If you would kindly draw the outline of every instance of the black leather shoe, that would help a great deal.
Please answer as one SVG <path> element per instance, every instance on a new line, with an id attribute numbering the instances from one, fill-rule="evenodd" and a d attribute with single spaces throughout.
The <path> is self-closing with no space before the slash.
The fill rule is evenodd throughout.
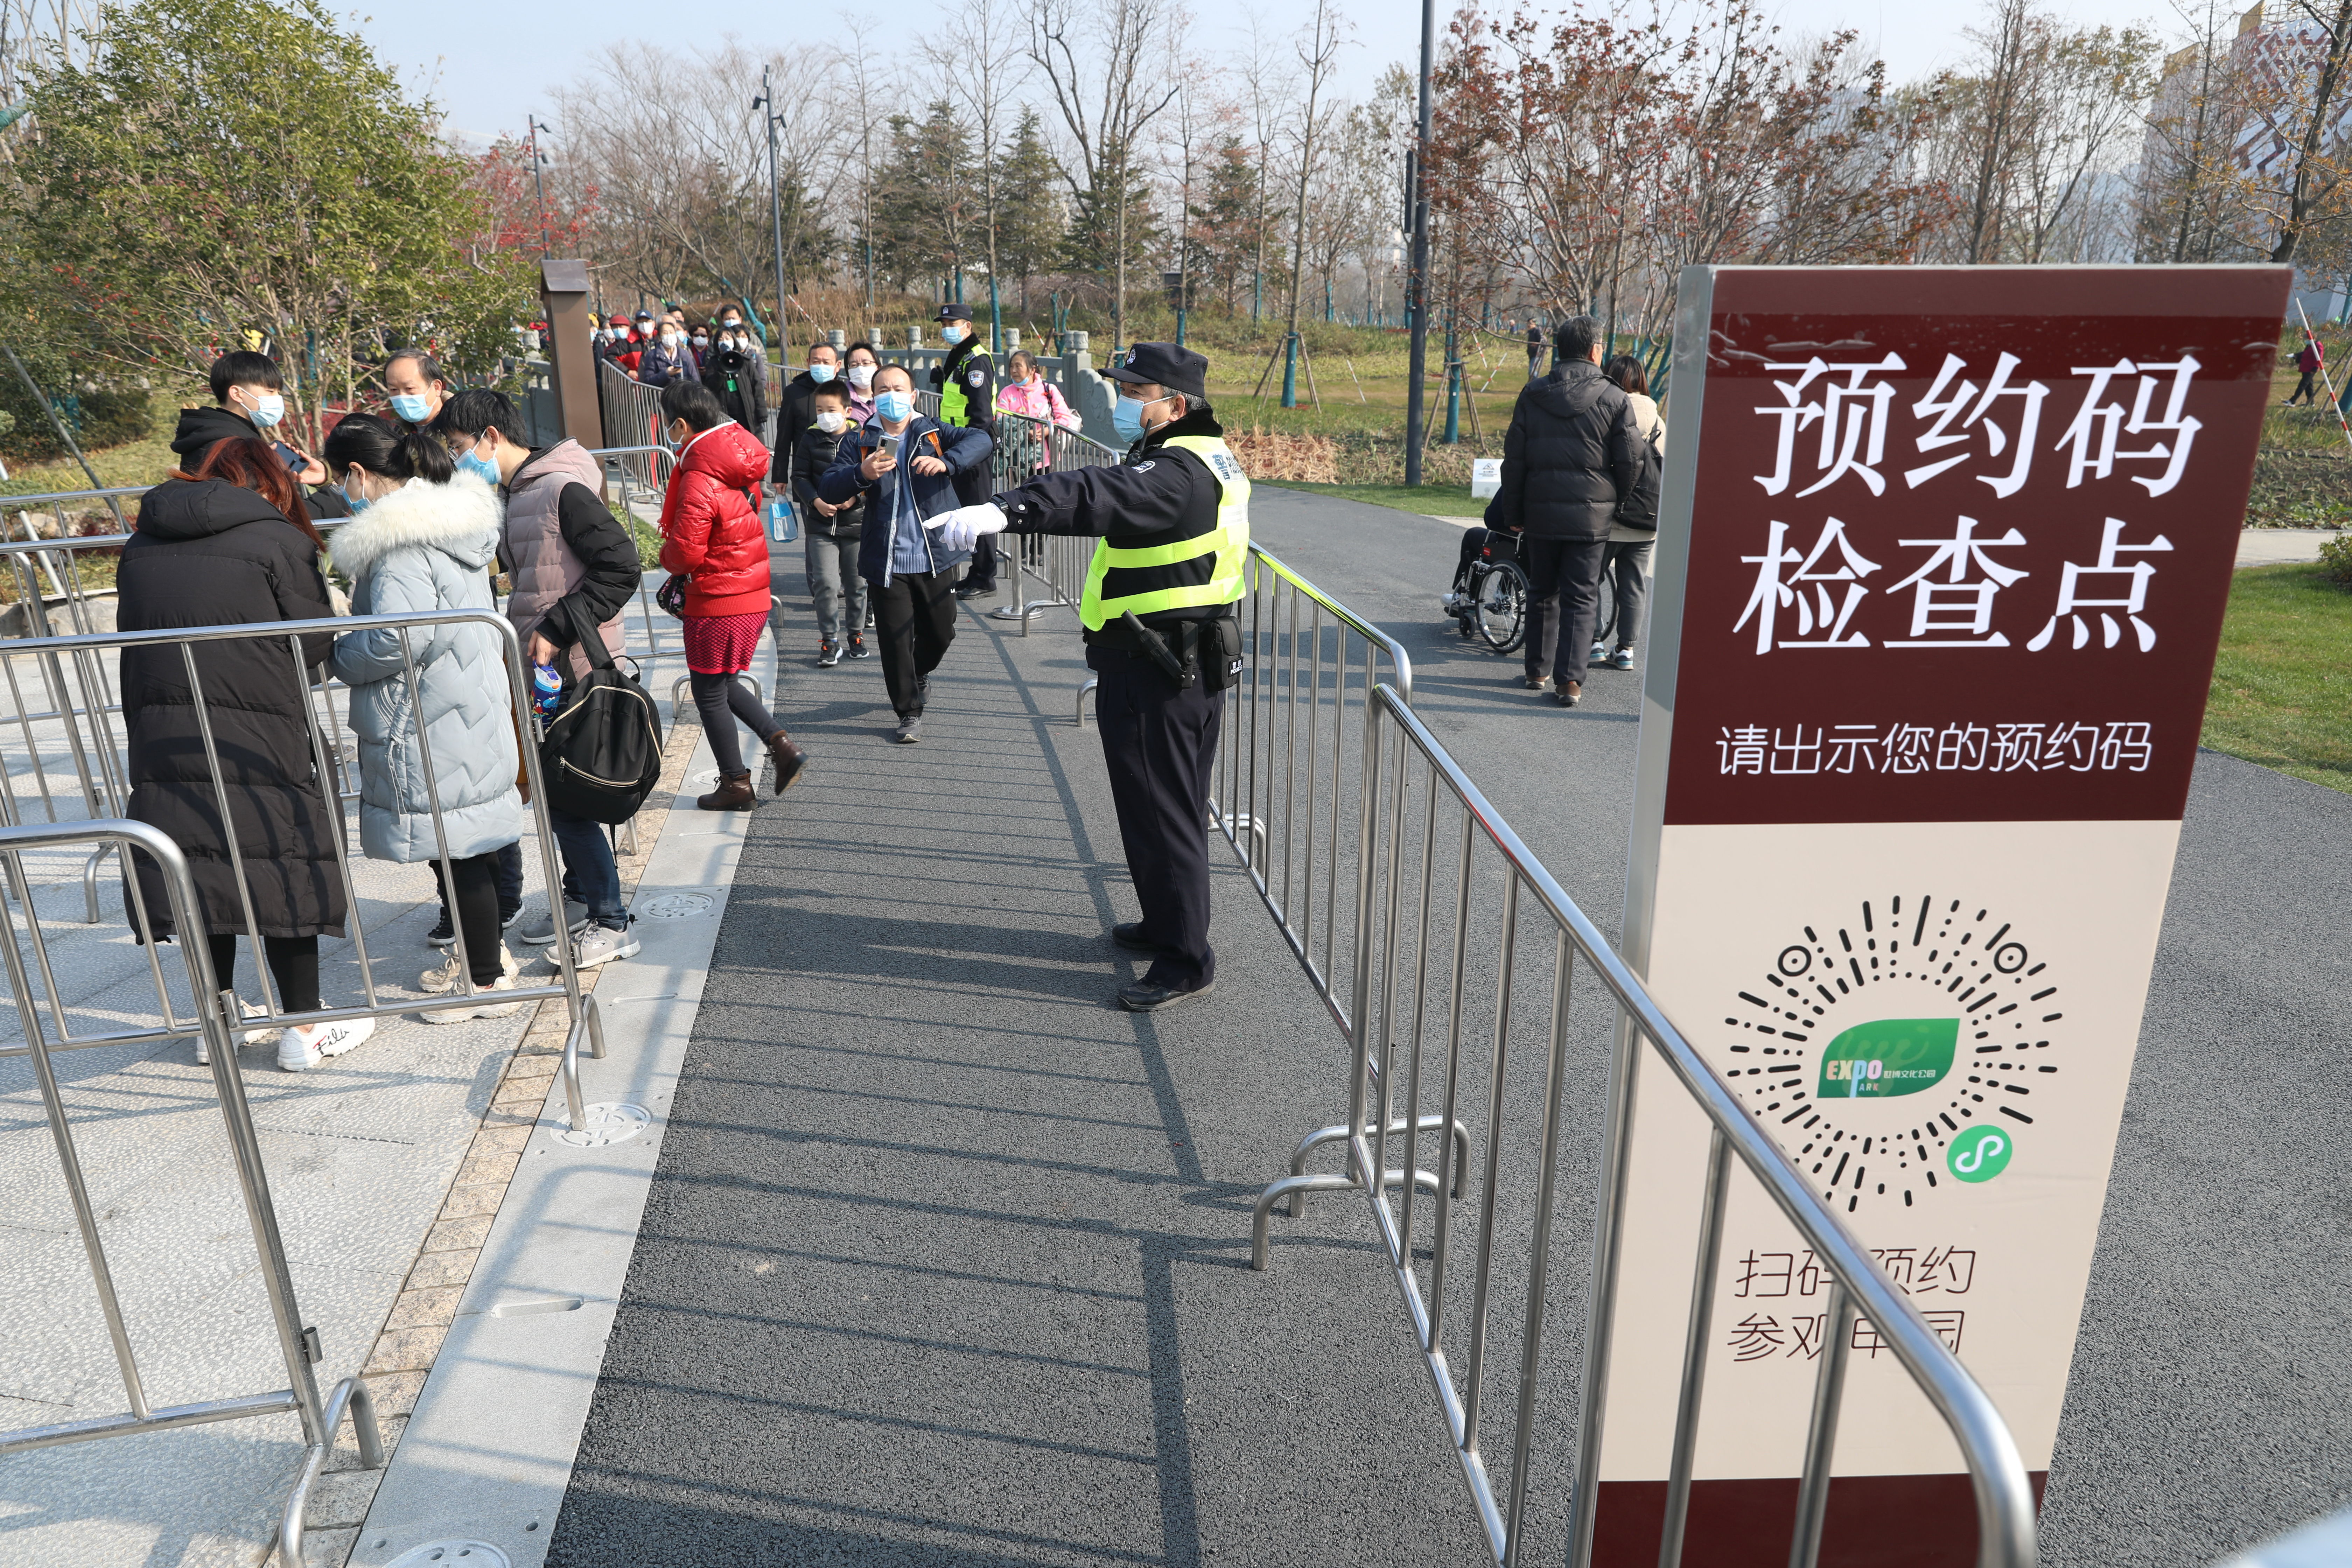
<path id="1" fill-rule="evenodd" d="M 961 584 L 954 590 L 954 596 L 960 601 L 968 601 L 993 595 L 998 592 L 997 586 L 992 583 Z"/>
<path id="2" fill-rule="evenodd" d="M 1142 921 L 1116 923 L 1112 929 L 1111 935 L 1115 943 L 1122 947 L 1137 951 L 1157 952 L 1162 951 L 1160 945 L 1144 938 Z"/>
<path id="3" fill-rule="evenodd" d="M 1118 993 L 1117 1000 L 1123 1008 L 1131 1012 L 1147 1013 L 1158 1011 L 1213 994 L 1214 984 L 1211 982 L 1191 990 L 1181 990 L 1162 985 L 1138 984 L 1124 987 Z"/>

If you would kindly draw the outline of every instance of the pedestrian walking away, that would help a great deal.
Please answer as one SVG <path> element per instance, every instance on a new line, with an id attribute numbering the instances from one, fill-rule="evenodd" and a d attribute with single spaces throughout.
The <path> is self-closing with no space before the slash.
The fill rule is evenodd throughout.
<path id="1" fill-rule="evenodd" d="M 857 565 L 866 507 L 862 495 L 837 505 L 816 495 L 816 480 L 829 469 L 852 435 L 845 386 L 836 382 L 817 387 L 812 400 L 813 422 L 796 436 L 792 499 L 803 513 L 803 551 L 807 585 L 818 621 L 820 643 L 817 663 L 822 668 L 835 667 L 844 656 L 861 660 L 871 653 L 863 631 L 866 612 L 867 589 Z"/>
<path id="2" fill-rule="evenodd" d="M 592 665 L 581 638 L 599 637 L 609 654 L 624 650 L 621 614 L 643 580 L 636 544 L 603 500 L 603 473 L 597 459 L 571 438 L 534 450 L 508 436 L 521 427 L 520 412 L 503 393 L 470 387 L 452 395 L 433 427 L 458 468 L 498 488 L 504 499 L 498 553 L 514 584 L 505 610 L 532 665 L 547 668 L 565 689 L 586 676 Z M 604 825 L 549 805 L 547 815 L 563 866 L 562 887 L 551 896 L 547 916 L 517 933 L 524 944 L 546 947 L 569 939 L 576 969 L 631 957 L 640 949 L 621 896 L 618 870 Z M 520 848 L 500 863 L 501 930 L 512 925 L 520 912 Z M 434 937 L 446 944 L 454 927 L 446 920 Z"/>
<path id="3" fill-rule="evenodd" d="M 867 521 L 862 528 L 858 566 L 874 605 L 887 689 L 899 721 L 894 737 L 903 744 L 919 742 L 930 679 L 955 636 L 954 568 L 968 558 L 970 541 L 951 549 L 938 539 L 940 520 L 958 508 L 957 475 L 987 468 L 993 443 L 985 430 L 942 426 L 915 412 L 912 378 L 905 367 L 891 365 L 875 374 L 877 416 L 844 446 L 816 489 L 820 499 L 837 504 L 866 494 Z"/>
<path id="4" fill-rule="evenodd" d="M 129 766 L 128 816 L 163 830 L 186 855 L 218 985 L 233 990 L 237 933 L 245 931 L 247 896 L 280 1013 L 320 1010 L 318 937 L 342 935 L 349 912 L 333 863 L 341 855 L 306 714 L 310 693 L 284 637 L 123 648 L 119 671 Z M 332 618 L 320 534 L 304 512 L 295 479 L 268 443 L 254 436 L 210 442 L 193 471 L 178 470 L 145 495 L 119 564 L 118 628 L 126 631 Z M 287 1028 L 276 1036 L 280 1068 L 299 1071 L 365 1041 L 375 1028 L 371 1019 Z M 127 901 L 142 940 L 193 940 L 194 933 L 174 931 L 161 869 L 142 855 L 129 853 L 141 898 Z M 302 637 L 301 666 L 316 667 L 331 653 L 331 632 Z M 225 773 L 216 790 L 197 712 L 198 696 Z M 247 1032 L 242 1043 L 261 1043 L 262 1032 Z"/>
<path id="5" fill-rule="evenodd" d="M 2300 374 L 2299 383 L 2285 405 L 2294 407 L 2299 401 L 2308 405 L 2315 404 L 2317 396 L 2315 380 L 2325 363 L 2325 350 L 2317 340 L 2307 335 L 2305 345 L 2296 357 L 2295 364 Z"/>
<path id="6" fill-rule="evenodd" d="M 969 310 L 957 301 L 942 305 L 936 316 L 950 351 L 929 376 L 940 399 L 940 422 L 947 426 L 982 429 L 994 437 L 996 378 L 992 357 L 976 336 Z M 973 546 L 970 566 L 954 595 L 961 601 L 992 595 L 997 591 L 995 542 L 992 537 L 981 536 Z M 962 505 L 986 500 L 992 488 L 992 471 L 983 465 L 957 473 L 955 490 Z"/>
<path id="7" fill-rule="evenodd" d="M 496 852 L 520 838 L 524 815 L 518 787 L 519 729 L 499 638 L 486 626 L 457 625 L 423 628 L 370 627 L 337 638 L 329 668 L 351 688 L 349 722 L 358 737 L 362 847 L 370 858 L 402 863 L 439 862 L 462 942 L 443 965 L 420 975 L 419 986 L 429 994 L 461 993 L 468 983 L 479 1002 L 423 1015 L 436 1025 L 512 1015 L 522 1005 L 494 998 L 512 987 L 517 967 L 499 937 Z M 326 443 L 326 459 L 340 476 L 358 515 L 336 533 L 332 557 L 350 580 L 355 615 L 413 616 L 438 611 L 494 608 L 488 572 L 499 542 L 500 507 L 493 488 L 477 473 L 455 471 L 442 442 L 426 433 L 402 434 L 375 416 L 357 414 L 341 420 Z"/>
<path id="8" fill-rule="evenodd" d="M 1144 976 L 1117 992 L 1120 1005 L 1146 1013 L 1210 994 L 1214 983 L 1207 812 L 1224 698 L 1242 664 L 1234 603 L 1243 595 L 1250 483 L 1225 442 L 1206 395 L 1207 358 L 1178 344 L 1139 343 L 1105 373 L 1121 384 L 1116 427 L 1132 444 L 1121 464 L 1044 476 L 947 518 L 941 535 L 950 549 L 992 531 L 1093 536 L 1097 542 L 1079 610 L 1090 668 L 1097 673 L 1097 715 L 1124 850 L 1142 918 L 1112 928 L 1117 944 L 1152 956 Z"/>
<path id="9" fill-rule="evenodd" d="M 1665 426 L 1654 400 L 1648 395 L 1646 374 L 1639 358 L 1619 354 L 1605 367 L 1606 377 L 1628 395 L 1643 441 L 1641 473 L 1612 515 L 1603 566 L 1603 577 L 1613 589 L 1614 617 L 1608 641 L 1593 640 L 1590 655 L 1590 665 L 1628 671 L 1634 668 L 1634 650 L 1644 617 L 1655 538 L 1659 484 L 1665 450 Z"/>
<path id="10" fill-rule="evenodd" d="M 770 454 L 746 428 L 728 417 L 707 385 L 678 383 L 661 397 L 666 436 L 679 455 L 671 474 L 660 520 L 663 569 L 687 577 L 684 637 L 691 689 L 719 774 L 719 787 L 697 799 L 703 810 L 746 809 L 756 803 L 756 792 L 735 731 L 738 719 L 758 737 L 772 763 L 774 792 L 780 795 L 800 780 L 809 757 L 738 677 L 749 668 L 770 611 L 770 557 L 759 517 L 757 485 L 770 467 Z"/>
<path id="11" fill-rule="evenodd" d="M 1640 474 L 1643 440 L 1630 399 L 1601 373 L 1601 328 L 1594 317 L 1578 316 L 1561 324 L 1555 335 L 1556 363 L 1549 374 L 1520 390 L 1506 433 L 1502 476 L 1493 516 L 1500 527 L 1522 531 L 1528 591 L 1523 680 L 1528 689 L 1550 692 L 1562 706 L 1577 706 L 1597 615 L 1599 587 L 1612 527 L 1621 499 L 1633 492 Z"/>

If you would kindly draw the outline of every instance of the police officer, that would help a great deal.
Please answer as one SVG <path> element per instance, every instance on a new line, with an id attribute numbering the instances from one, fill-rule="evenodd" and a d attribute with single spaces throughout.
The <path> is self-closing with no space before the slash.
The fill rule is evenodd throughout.
<path id="1" fill-rule="evenodd" d="M 1240 670 L 1240 638 L 1233 605 L 1243 595 L 1250 484 L 1226 445 L 1205 396 L 1206 358 L 1173 343 L 1139 343 L 1106 374 L 1122 385 L 1114 420 L 1131 446 L 1122 465 L 1050 474 L 943 518 L 948 549 L 999 531 L 1097 537 L 1080 605 L 1089 668 L 1097 673 L 1097 715 L 1125 851 L 1143 919 L 1112 928 L 1118 945 L 1153 955 L 1148 973 L 1117 996 L 1129 1011 L 1151 1012 L 1209 994 L 1213 982 L 1206 815 L 1225 690 Z"/>
<path id="2" fill-rule="evenodd" d="M 936 317 L 950 351 L 929 378 L 940 398 L 941 425 L 981 428 L 992 434 L 997 384 L 993 359 L 976 335 L 969 308 L 953 301 L 942 305 Z M 995 594 L 996 555 L 993 539 L 983 535 L 976 543 L 963 582 L 954 590 L 958 600 L 970 600 Z M 991 468 L 983 465 L 956 478 L 959 500 L 968 505 L 986 500 L 992 489 Z"/>

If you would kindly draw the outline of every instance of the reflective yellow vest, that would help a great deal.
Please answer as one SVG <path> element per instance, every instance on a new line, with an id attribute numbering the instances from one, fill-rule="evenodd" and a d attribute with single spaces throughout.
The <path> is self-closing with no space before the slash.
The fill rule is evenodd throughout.
<path id="1" fill-rule="evenodd" d="M 1212 527 L 1195 535 L 1144 547 L 1118 548 L 1098 540 L 1089 568 L 1079 611 L 1083 626 L 1095 632 L 1130 611 L 1139 617 L 1175 609 L 1232 603 L 1243 597 L 1244 570 L 1249 539 L 1248 507 L 1251 483 L 1223 440 L 1211 436 L 1172 437 L 1162 445 L 1190 451 L 1203 460 L 1221 485 L 1221 497 Z M 1106 578 L 1113 570 L 1123 574 L 1118 595 L 1105 597 Z"/>
<path id="2" fill-rule="evenodd" d="M 943 375 L 940 392 L 940 424 L 967 427 L 974 423 L 971 414 L 971 399 L 963 378 L 974 361 L 987 361 L 986 350 L 975 348 L 956 363 L 954 374 Z"/>

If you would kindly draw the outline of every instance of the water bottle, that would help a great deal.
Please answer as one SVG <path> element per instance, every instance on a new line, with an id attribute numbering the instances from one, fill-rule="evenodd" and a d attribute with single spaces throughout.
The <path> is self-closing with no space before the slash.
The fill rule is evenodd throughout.
<path id="1" fill-rule="evenodd" d="M 542 721 L 551 720 L 559 709 L 563 681 L 561 673 L 551 664 L 534 663 L 532 672 L 534 710 Z"/>
<path id="2" fill-rule="evenodd" d="M 777 543 L 795 542 L 799 536 L 799 522 L 796 511 L 788 500 L 775 497 L 768 502 L 768 522 L 770 536 Z"/>

